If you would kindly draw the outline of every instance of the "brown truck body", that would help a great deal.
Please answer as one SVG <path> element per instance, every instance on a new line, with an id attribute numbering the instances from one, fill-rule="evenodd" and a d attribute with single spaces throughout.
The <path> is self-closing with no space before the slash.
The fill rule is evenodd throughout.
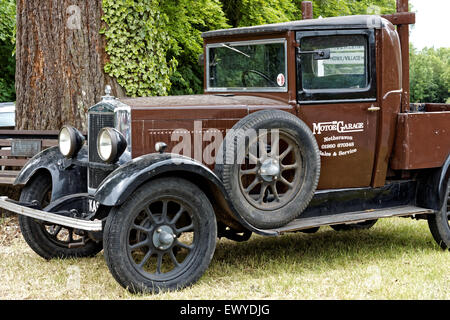
<path id="1" fill-rule="evenodd" d="M 107 264 L 116 280 L 132 292 L 155 292 L 179 289 L 193 284 L 205 271 L 213 256 L 217 236 L 246 242 L 253 232 L 267 237 L 292 232 L 316 232 L 321 226 L 330 226 L 336 231 L 371 228 L 378 219 L 398 216 L 427 220 L 434 239 L 444 249 L 450 248 L 450 106 L 443 104 L 409 104 L 408 24 L 414 23 L 414 14 L 407 12 L 407 1 L 398 0 L 399 14 L 384 16 L 359 16 L 315 19 L 252 27 L 204 32 L 205 93 L 201 95 L 115 99 L 107 89 L 102 101 L 89 109 L 87 146 L 82 133 L 70 126 L 64 126 L 59 133 L 59 148 L 50 148 L 33 157 L 18 175 L 15 184 L 26 184 L 21 197 L 28 202 L 16 203 L 0 196 L 0 207 L 24 216 L 21 225 L 25 239 L 36 252 L 45 258 L 92 255 L 104 249 Z M 58 233 L 63 227 L 82 239 L 58 239 Z M 41 209 L 50 189 L 50 203 Z M 311 10 L 304 10 L 305 17 L 311 15 Z"/>
<path id="2" fill-rule="evenodd" d="M 429 105 L 422 111 L 401 112 L 402 98 L 402 55 L 399 37 L 393 25 L 386 19 L 374 20 L 374 41 L 373 72 L 376 77 L 371 85 L 377 90 L 372 99 L 352 99 L 352 92 L 348 92 L 349 99 L 341 98 L 331 101 L 302 101 L 297 98 L 298 85 L 296 52 L 298 45 L 295 35 L 313 31 L 325 34 L 331 30 L 345 34 L 361 28 L 366 29 L 369 16 L 356 16 L 309 20 L 274 25 L 215 31 L 205 34 L 205 57 L 208 45 L 226 42 L 259 41 L 266 39 L 285 39 L 287 60 L 287 92 L 217 91 L 208 87 L 205 71 L 205 95 L 122 99 L 123 103 L 131 106 L 132 130 L 132 151 L 134 157 L 154 152 L 154 144 L 161 141 L 169 145 L 168 152 L 180 141 L 170 141 L 174 130 L 183 128 L 194 132 L 194 121 L 200 122 L 203 133 L 212 128 L 220 130 L 223 134 L 242 118 L 255 111 L 272 108 L 284 110 L 294 114 L 304 121 L 314 132 L 322 154 L 322 166 L 318 190 L 361 187 L 379 187 L 384 185 L 392 170 L 407 170 L 442 167 L 450 151 L 450 135 L 449 130 L 450 114 L 448 105 L 433 106 Z M 313 127 L 333 122 L 346 124 L 363 123 L 364 130 L 351 134 L 352 148 L 333 148 L 333 139 L 341 137 L 336 131 L 320 132 Z M 194 157 L 194 150 L 186 156 Z M 352 167 L 352 175 L 347 171 Z"/>
<path id="3" fill-rule="evenodd" d="M 447 158 L 450 147 L 449 141 L 450 105 L 446 105 L 424 104 L 424 111 L 405 113 L 400 113 L 398 116 L 397 132 L 394 150 L 390 165 L 393 170 L 407 170 L 431 168 L 441 167 Z"/>

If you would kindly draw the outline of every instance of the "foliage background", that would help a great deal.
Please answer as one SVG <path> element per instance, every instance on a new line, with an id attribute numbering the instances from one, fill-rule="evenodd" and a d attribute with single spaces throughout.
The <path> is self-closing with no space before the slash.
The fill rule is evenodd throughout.
<path id="1" fill-rule="evenodd" d="M 301 19 L 301 0 L 115 0 L 102 0 L 104 28 L 102 32 L 106 39 L 106 51 L 110 59 L 105 66 L 105 72 L 115 78 L 129 96 L 174 95 L 203 93 L 203 69 L 198 63 L 198 57 L 202 52 L 203 41 L 200 34 L 205 31 L 233 27 L 247 26 Z M 426 48 L 421 51 L 411 49 L 411 102 L 446 102 L 449 98 L 450 64 L 450 48 Z M 15 101 L 14 81 L 15 65 L 14 51 L 15 21 L 15 0 L 0 0 L 0 101 Z M 313 0 L 314 18 L 358 14 L 387 14 L 395 12 L 396 0 Z"/>
<path id="2" fill-rule="evenodd" d="M 425 48 L 420 51 L 412 47 L 410 50 L 410 64 L 411 102 L 415 103 L 420 102 L 442 103 L 449 102 L 450 90 L 450 48 Z"/>
<path id="3" fill-rule="evenodd" d="M 301 0 L 163 0 L 140 1 L 122 0 L 102 0 L 105 13 L 103 18 L 106 24 L 105 33 L 107 40 L 107 52 L 111 59 L 104 69 L 108 74 L 116 78 L 129 96 L 192 94 L 201 93 L 203 89 L 203 70 L 198 64 L 198 57 L 202 52 L 202 42 L 201 33 L 205 31 L 233 27 L 238 27 L 281 22 L 301 19 Z M 360 14 L 371 13 L 383 14 L 395 12 L 395 0 L 314 0 L 315 17 L 324 17 L 341 15 Z"/>
<path id="4" fill-rule="evenodd" d="M 140 1 L 118 0 L 103 0 L 103 7 L 104 13 L 102 19 L 108 25 L 101 32 L 105 34 L 107 44 L 105 49 L 110 59 L 105 66 L 105 72 L 116 79 L 123 88 L 128 96 L 167 95 L 170 88 L 170 75 L 176 66 L 176 60 L 167 58 L 167 53 L 174 41 L 167 33 L 167 17 L 159 13 L 159 0 Z"/>

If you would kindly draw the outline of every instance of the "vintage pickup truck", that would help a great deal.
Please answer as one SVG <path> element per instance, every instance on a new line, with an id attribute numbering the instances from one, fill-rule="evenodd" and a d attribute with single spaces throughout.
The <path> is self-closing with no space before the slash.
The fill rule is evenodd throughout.
<path id="1" fill-rule="evenodd" d="M 408 53 L 401 49 L 399 33 L 389 19 L 371 15 L 304 20 L 277 24 L 204 32 L 204 95 L 116 99 L 108 89 L 102 101 L 89 109 L 87 142 L 78 130 L 68 125 L 61 128 L 58 147 L 48 149 L 31 158 L 14 183 L 25 185 L 19 203 L 2 196 L 0 207 L 18 213 L 23 236 L 32 249 L 44 258 L 93 256 L 103 249 L 107 264 L 116 281 L 132 292 L 154 292 L 183 288 L 196 282 L 207 268 L 214 254 L 217 236 L 245 242 L 253 233 L 265 236 L 275 236 L 291 232 L 315 232 L 321 226 L 331 226 L 336 230 L 369 228 L 380 218 L 403 216 L 427 220 L 433 237 L 443 249 L 450 248 L 449 204 L 450 146 L 450 105 L 410 104 L 404 82 L 404 60 Z"/>

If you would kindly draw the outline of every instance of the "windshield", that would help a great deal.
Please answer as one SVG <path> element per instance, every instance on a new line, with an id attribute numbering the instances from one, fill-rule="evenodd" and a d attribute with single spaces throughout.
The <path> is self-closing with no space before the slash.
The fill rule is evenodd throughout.
<path id="1" fill-rule="evenodd" d="M 212 44 L 207 45 L 207 88 L 211 91 L 287 91 L 286 45 L 284 39 L 277 39 L 275 40 L 253 41 Z"/>

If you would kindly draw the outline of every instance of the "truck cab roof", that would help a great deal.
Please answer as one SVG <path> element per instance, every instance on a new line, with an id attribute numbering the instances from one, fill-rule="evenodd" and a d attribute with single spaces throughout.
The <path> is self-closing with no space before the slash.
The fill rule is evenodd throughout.
<path id="1" fill-rule="evenodd" d="M 381 28 L 387 20 L 377 15 L 359 15 L 355 16 L 347 16 L 302 20 L 280 23 L 262 25 L 258 26 L 245 27 L 226 29 L 205 32 L 201 35 L 205 39 L 219 37 L 242 35 L 246 35 L 272 33 L 278 33 L 290 31 L 305 30 L 343 29 Z"/>

